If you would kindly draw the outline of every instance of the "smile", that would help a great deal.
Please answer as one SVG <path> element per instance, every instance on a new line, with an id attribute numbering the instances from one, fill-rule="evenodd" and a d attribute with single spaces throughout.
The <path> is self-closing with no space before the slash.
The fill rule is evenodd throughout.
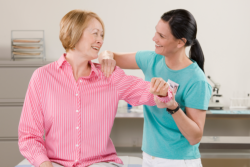
<path id="1" fill-rule="evenodd" d="M 156 47 L 162 47 L 162 46 L 155 44 Z"/>
<path id="2" fill-rule="evenodd" d="M 96 47 L 92 47 L 93 49 L 99 51 L 100 48 Z"/>

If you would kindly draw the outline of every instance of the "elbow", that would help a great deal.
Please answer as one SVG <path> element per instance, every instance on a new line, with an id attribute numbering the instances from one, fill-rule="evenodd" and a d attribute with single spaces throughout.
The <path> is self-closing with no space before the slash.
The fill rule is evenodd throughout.
<path id="1" fill-rule="evenodd" d="M 188 140 L 190 144 L 191 145 L 195 145 L 199 143 L 201 141 L 202 137 L 203 136 L 198 136 L 194 138 L 193 138 L 189 140 Z"/>

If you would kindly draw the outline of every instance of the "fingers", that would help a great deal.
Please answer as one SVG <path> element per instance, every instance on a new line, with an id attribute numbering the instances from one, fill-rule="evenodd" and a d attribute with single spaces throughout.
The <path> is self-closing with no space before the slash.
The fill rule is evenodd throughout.
<path id="1" fill-rule="evenodd" d="M 154 100 L 157 105 L 158 105 L 162 102 L 155 96 L 154 96 Z"/>
<path id="2" fill-rule="evenodd" d="M 114 61 L 114 56 L 113 52 L 105 50 L 106 51 L 101 52 L 98 57 L 99 57 L 98 59 L 101 64 L 101 71 L 103 72 L 104 76 L 109 77 L 112 73 L 114 70 L 116 63 L 115 59 Z"/>
<path id="3" fill-rule="evenodd" d="M 151 85 L 150 83 L 151 88 L 155 93 L 158 87 L 161 82 L 161 78 L 152 78 L 151 81 Z"/>
<path id="4" fill-rule="evenodd" d="M 110 74 L 111 75 L 112 74 L 114 70 L 116 65 L 116 61 L 112 59 L 113 60 L 109 60 L 111 61 Z"/>
<path id="5" fill-rule="evenodd" d="M 100 63 L 101 63 L 101 70 L 104 74 L 104 60 L 102 59 Z"/>
<path id="6" fill-rule="evenodd" d="M 102 71 L 106 77 L 112 76 L 111 75 L 113 72 L 115 68 L 116 62 L 115 60 L 111 59 L 103 59 L 101 67 Z"/>
<path id="7" fill-rule="evenodd" d="M 107 60 L 109 59 L 103 59 L 103 65 L 102 63 L 103 67 L 103 70 L 104 76 L 108 77 L 107 76 Z"/>
<path id="8" fill-rule="evenodd" d="M 158 108 L 167 108 L 168 106 L 168 104 L 166 103 L 161 102 L 156 96 L 154 96 L 154 100 Z"/>
<path id="9" fill-rule="evenodd" d="M 161 82 L 161 81 L 158 77 L 156 80 L 153 88 L 156 93 L 157 91 L 157 90 Z"/>
<path id="10" fill-rule="evenodd" d="M 164 80 L 160 80 L 160 82 L 156 91 L 159 92 L 161 91 L 159 90 L 165 89 L 166 82 Z"/>
<path id="11" fill-rule="evenodd" d="M 165 82 L 163 79 L 159 78 L 153 78 L 151 79 L 150 88 L 150 92 L 155 95 L 158 95 L 159 92 L 158 89 L 159 87 L 159 90 L 164 86 L 164 82 Z"/>
<path id="12" fill-rule="evenodd" d="M 157 78 L 153 78 L 151 79 L 150 88 L 153 90 L 156 79 Z"/>
<path id="13" fill-rule="evenodd" d="M 111 62 L 108 58 L 106 66 L 107 70 L 106 76 L 109 77 L 111 73 Z"/>

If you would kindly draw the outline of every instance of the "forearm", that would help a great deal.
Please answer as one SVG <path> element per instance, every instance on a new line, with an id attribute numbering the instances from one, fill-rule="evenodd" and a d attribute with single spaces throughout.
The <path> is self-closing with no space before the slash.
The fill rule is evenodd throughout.
<path id="1" fill-rule="evenodd" d="M 174 120 L 176 123 L 180 131 L 183 135 L 189 142 L 192 145 L 194 145 L 200 142 L 201 139 L 203 134 L 203 130 L 192 120 L 191 120 L 181 109 L 172 115 Z"/>
<path id="2" fill-rule="evenodd" d="M 113 52 L 114 57 L 112 58 L 116 61 L 116 65 L 123 69 L 139 69 L 139 68 L 136 62 L 135 58 L 136 52 L 126 53 L 115 53 Z"/>
<path id="3" fill-rule="evenodd" d="M 26 136 L 20 135 L 19 136 L 19 148 L 22 155 L 31 163 L 35 166 L 37 167 L 42 163 L 45 161 L 50 161 L 48 157 L 47 156 L 46 148 L 44 147 L 44 143 L 43 139 L 37 139 L 37 137 L 29 135 L 24 135 Z"/>

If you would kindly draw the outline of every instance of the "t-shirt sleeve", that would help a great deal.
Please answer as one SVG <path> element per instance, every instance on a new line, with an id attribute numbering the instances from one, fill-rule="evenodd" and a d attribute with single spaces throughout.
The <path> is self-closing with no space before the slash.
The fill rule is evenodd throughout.
<path id="1" fill-rule="evenodd" d="M 207 110 L 208 108 L 209 101 L 212 93 L 212 89 L 210 85 L 210 84 L 205 81 L 199 81 L 195 83 L 194 83 L 187 92 L 184 99 L 186 107 L 198 109 L 203 110 Z"/>
<path id="2" fill-rule="evenodd" d="M 154 51 L 150 51 L 144 50 L 146 51 L 138 51 L 136 54 L 136 62 L 140 69 L 144 72 L 145 72 L 149 64 L 153 59 L 155 57 L 155 53 Z"/>

